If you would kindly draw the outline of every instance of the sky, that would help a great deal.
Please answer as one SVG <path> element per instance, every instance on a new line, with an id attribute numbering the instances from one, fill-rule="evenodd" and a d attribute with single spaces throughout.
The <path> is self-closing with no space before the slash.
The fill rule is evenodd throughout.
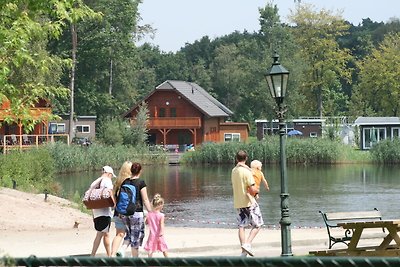
<path id="1" fill-rule="evenodd" d="M 139 12 L 142 18 L 141 24 L 150 24 L 156 31 L 152 40 L 148 37 L 137 44 L 148 42 L 158 46 L 163 52 L 176 52 L 187 43 L 192 43 L 206 35 L 212 39 L 237 31 L 242 32 L 246 30 L 251 33 L 256 32 L 260 29 L 259 22 L 259 13 L 258 8 L 265 7 L 267 3 L 271 2 L 278 6 L 281 21 L 286 22 L 291 10 L 295 10 L 295 5 L 294 0 L 143 0 L 139 7 Z M 361 24 L 363 18 L 369 18 L 373 21 L 382 22 L 386 22 L 392 17 L 400 18 L 400 0 L 302 0 L 301 3 L 312 3 L 318 11 L 323 8 L 330 10 L 335 14 L 339 11 L 343 11 L 342 16 L 355 25 Z"/>

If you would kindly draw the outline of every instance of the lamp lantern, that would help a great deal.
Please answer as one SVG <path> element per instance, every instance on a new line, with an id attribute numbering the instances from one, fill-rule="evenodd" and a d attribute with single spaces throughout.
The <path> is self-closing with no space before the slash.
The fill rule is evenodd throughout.
<path id="1" fill-rule="evenodd" d="M 279 63 L 279 56 L 275 51 L 273 58 L 274 61 L 270 69 L 265 76 L 268 84 L 269 90 L 271 95 L 275 100 L 278 104 L 283 102 L 284 97 L 285 99 L 288 78 L 289 76 L 289 71 Z"/>

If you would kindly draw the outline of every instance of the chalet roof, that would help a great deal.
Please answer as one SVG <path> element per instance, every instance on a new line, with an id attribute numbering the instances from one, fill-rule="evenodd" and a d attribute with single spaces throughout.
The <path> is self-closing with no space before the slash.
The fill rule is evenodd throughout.
<path id="1" fill-rule="evenodd" d="M 358 117 L 355 121 L 354 125 L 399 125 L 400 123 L 400 118 L 398 117 Z"/>
<path id="2" fill-rule="evenodd" d="M 182 81 L 174 80 L 167 80 L 159 85 L 151 92 L 144 98 L 147 99 L 157 91 L 166 90 L 173 90 L 175 91 L 194 106 L 200 110 L 204 114 L 209 117 L 228 117 L 234 114 L 233 112 L 213 97 L 204 89 L 195 83 L 191 82 Z M 128 116 L 133 110 L 137 108 L 140 102 L 132 107 L 129 111 L 124 114 L 124 117 Z"/>

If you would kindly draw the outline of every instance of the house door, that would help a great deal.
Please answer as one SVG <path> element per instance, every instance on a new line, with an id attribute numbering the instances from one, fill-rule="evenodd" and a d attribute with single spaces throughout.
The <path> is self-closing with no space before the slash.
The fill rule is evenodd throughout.
<path id="1" fill-rule="evenodd" d="M 178 133 L 178 138 L 179 150 L 181 151 L 185 151 L 187 145 L 191 145 L 189 144 L 193 143 L 192 138 L 192 134 L 190 132 L 186 131 L 182 131 Z"/>
<path id="2" fill-rule="evenodd" d="M 363 131 L 363 141 L 364 139 L 363 145 L 363 149 L 370 149 L 370 148 L 381 140 L 384 140 L 386 137 L 386 128 L 380 128 L 373 127 L 369 128 L 364 128 Z"/>

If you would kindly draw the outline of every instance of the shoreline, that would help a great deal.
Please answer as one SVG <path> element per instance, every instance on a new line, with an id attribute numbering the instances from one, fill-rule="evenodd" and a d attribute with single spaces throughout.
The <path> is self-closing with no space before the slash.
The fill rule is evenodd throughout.
<path id="1" fill-rule="evenodd" d="M 43 194 L 32 194 L 7 188 L 0 188 L 0 209 L 2 213 L 0 220 L 0 256 L 27 257 L 34 255 L 38 257 L 56 257 L 76 255 L 89 255 L 96 232 L 94 229 L 91 215 L 82 212 L 76 209 L 76 204 L 64 199 L 49 195 L 46 202 Z M 239 256 L 241 251 L 237 234 L 237 227 L 231 226 L 214 228 L 210 227 L 178 227 L 169 225 L 167 220 L 165 236 L 169 249 L 170 257 L 224 256 Z M 295 228 L 291 230 L 293 255 L 308 255 L 308 251 L 327 249 L 328 236 L 325 228 Z M 256 257 L 265 257 L 280 256 L 281 250 L 281 232 L 279 228 L 270 229 L 264 226 L 253 242 L 253 249 Z M 105 251 L 101 243 L 97 255 L 104 255 Z M 139 257 L 148 257 L 145 251 L 141 246 Z M 112 238 L 115 234 L 115 228 L 112 223 L 110 232 Z M 162 253 L 155 253 L 154 257 L 162 257 Z M 145 244 L 148 233 L 146 229 Z M 74 228 L 77 223 L 78 227 Z"/>

